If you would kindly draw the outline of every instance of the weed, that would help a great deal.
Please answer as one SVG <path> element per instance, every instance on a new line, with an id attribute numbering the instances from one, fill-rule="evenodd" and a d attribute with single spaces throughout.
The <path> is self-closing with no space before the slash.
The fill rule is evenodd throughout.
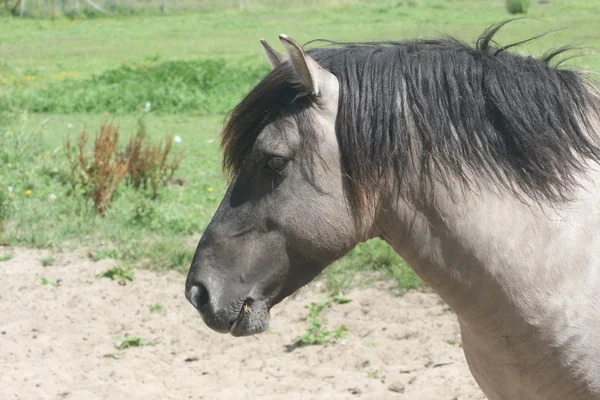
<path id="1" fill-rule="evenodd" d="M 379 370 L 372 370 L 368 373 L 368 377 L 371 378 L 377 379 L 379 376 Z"/>
<path id="2" fill-rule="evenodd" d="M 312 302 L 309 306 L 305 306 L 309 311 L 307 317 L 301 319 L 309 322 L 309 327 L 300 340 L 303 344 L 310 345 L 333 343 L 339 339 L 344 338 L 347 336 L 348 329 L 343 326 L 332 331 L 327 328 L 327 320 L 320 314 L 331 305 L 331 300 L 326 300 L 320 303 Z"/>
<path id="3" fill-rule="evenodd" d="M 87 147 L 88 134 L 85 130 L 80 133 L 77 144 L 78 158 L 73 155 L 70 138 L 66 141 L 67 153 L 71 167 L 71 184 L 74 191 L 81 190 L 85 198 L 92 201 L 98 214 L 105 215 L 110 205 L 111 199 L 115 191 L 127 173 L 128 163 L 125 157 L 118 153 L 119 128 L 109 123 L 105 123 L 101 127 L 99 134 L 95 141 L 92 161 L 89 159 Z"/>
<path id="4" fill-rule="evenodd" d="M 448 339 L 446 342 L 450 345 L 456 345 L 456 343 L 457 343 L 455 339 Z"/>
<path id="5" fill-rule="evenodd" d="M 128 162 L 128 182 L 134 189 L 150 189 L 152 193 L 152 198 L 157 199 L 160 187 L 166 185 L 169 179 L 171 179 L 180 165 L 181 159 L 181 155 L 175 155 L 169 161 L 169 156 L 172 149 L 173 135 L 170 135 L 165 138 L 164 148 L 160 142 L 158 145 L 152 145 L 149 141 L 143 128 L 140 128 L 137 134 L 129 140 L 126 150 L 126 158 Z"/>
<path id="6" fill-rule="evenodd" d="M 132 347 L 139 347 L 147 345 L 141 337 L 133 336 L 126 336 L 122 337 L 118 337 L 119 343 L 117 346 L 118 349 L 126 349 Z"/>
<path id="7" fill-rule="evenodd" d="M 103 355 L 104 358 L 117 359 L 117 360 L 122 358 L 124 354 L 122 353 L 108 353 Z"/>
<path id="8" fill-rule="evenodd" d="M 0 262 L 2 262 L 10 260 L 13 258 L 13 253 L 6 253 L 1 255 L 0 256 Z"/>
<path id="9" fill-rule="evenodd" d="M 56 261 L 55 258 L 51 257 L 49 257 L 41 259 L 41 263 L 43 267 L 51 266 L 55 264 Z"/>
<path id="10" fill-rule="evenodd" d="M 529 6 L 530 1 L 528 0 L 506 0 L 506 7 L 507 11 L 511 14 L 527 13 Z"/>
<path id="11" fill-rule="evenodd" d="M 352 300 L 344 295 L 342 292 L 338 292 L 332 296 L 332 300 L 336 303 L 341 304 L 345 304 L 351 302 Z"/>
<path id="12" fill-rule="evenodd" d="M 157 312 L 163 310 L 163 305 L 159 303 L 156 303 L 149 306 L 149 310 L 152 312 Z"/>
<path id="13" fill-rule="evenodd" d="M 125 280 L 134 281 L 134 271 L 128 268 L 120 266 L 115 266 L 107 270 L 98 274 L 97 277 L 102 278 L 108 278 L 112 280 Z"/>
<path id="14" fill-rule="evenodd" d="M 57 287 L 61 284 L 60 283 L 59 281 L 55 281 L 51 279 L 47 278 L 41 278 L 41 284 L 50 286 Z"/>

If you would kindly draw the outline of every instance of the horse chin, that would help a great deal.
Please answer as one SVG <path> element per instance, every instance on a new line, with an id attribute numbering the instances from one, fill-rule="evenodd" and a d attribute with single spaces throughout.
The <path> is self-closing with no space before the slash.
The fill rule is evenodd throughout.
<path id="1" fill-rule="evenodd" d="M 256 301 L 249 304 L 244 304 L 237 318 L 229 331 L 230 334 L 235 337 L 248 336 L 259 334 L 267 330 L 270 323 L 270 317 L 269 308 L 267 305 L 266 301 Z"/>

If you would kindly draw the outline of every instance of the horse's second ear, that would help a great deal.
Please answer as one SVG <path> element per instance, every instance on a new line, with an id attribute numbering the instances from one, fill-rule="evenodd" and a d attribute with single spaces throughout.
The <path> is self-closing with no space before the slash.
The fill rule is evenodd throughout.
<path id="1" fill-rule="evenodd" d="M 290 61 L 298 77 L 299 81 L 306 91 L 314 95 L 319 96 L 324 94 L 330 86 L 331 81 L 336 79 L 332 74 L 320 66 L 315 60 L 305 53 L 301 46 L 295 41 L 286 35 L 283 34 L 279 36 L 288 53 Z"/>
<path id="2" fill-rule="evenodd" d="M 263 47 L 264 52 L 270 65 L 271 65 L 272 69 L 276 68 L 278 65 L 285 61 L 285 56 L 279 53 L 273 48 L 263 39 L 260 40 L 260 41 Z"/>

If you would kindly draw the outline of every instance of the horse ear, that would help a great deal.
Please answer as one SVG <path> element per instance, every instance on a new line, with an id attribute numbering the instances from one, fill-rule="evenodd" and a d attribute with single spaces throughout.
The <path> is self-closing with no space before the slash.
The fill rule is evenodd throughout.
<path id="1" fill-rule="evenodd" d="M 316 61 L 306 54 L 299 44 L 283 33 L 279 37 L 288 53 L 290 61 L 297 75 L 302 86 L 310 93 L 319 97 L 327 87 L 332 78 L 337 81 L 335 77 L 329 72 L 320 66 Z"/>
<path id="2" fill-rule="evenodd" d="M 260 40 L 260 41 L 263 47 L 264 52 L 270 65 L 271 65 L 272 69 L 276 68 L 278 65 L 285 61 L 285 57 L 281 54 L 279 53 L 273 48 L 263 39 Z"/>

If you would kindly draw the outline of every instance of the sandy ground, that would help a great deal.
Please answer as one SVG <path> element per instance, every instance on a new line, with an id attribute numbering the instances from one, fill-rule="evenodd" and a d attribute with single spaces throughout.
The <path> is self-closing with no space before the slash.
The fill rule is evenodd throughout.
<path id="1" fill-rule="evenodd" d="M 113 261 L 90 262 L 85 251 L 66 254 L 51 254 L 57 261 L 54 266 L 42 267 L 40 260 L 51 253 L 22 249 L 0 248 L 0 253 L 13 252 L 14 259 L 0 263 L 0 395 L 1 399 L 266 399 L 416 399 L 420 400 L 485 399 L 477 387 L 464 360 L 456 320 L 434 294 L 413 292 L 397 298 L 384 288 L 356 289 L 347 294 L 353 302 L 334 306 L 325 312 L 331 330 L 345 324 L 349 329 L 349 337 L 333 345 L 294 347 L 308 324 L 299 319 L 307 313 L 304 305 L 324 299 L 324 294 L 318 282 L 294 299 L 276 306 L 272 312 L 272 329 L 259 337 L 236 338 L 211 332 L 183 296 L 184 276 L 174 272 L 160 274 L 145 270 L 136 271 L 135 280 L 126 285 L 94 276 L 113 265 Z M 120 350 L 116 348 L 118 336 L 140 336 L 151 345 Z M 40 284 L 43 277 L 61 282 L 58 287 Z M 162 303 L 163 311 L 151 312 L 148 305 Z"/>

